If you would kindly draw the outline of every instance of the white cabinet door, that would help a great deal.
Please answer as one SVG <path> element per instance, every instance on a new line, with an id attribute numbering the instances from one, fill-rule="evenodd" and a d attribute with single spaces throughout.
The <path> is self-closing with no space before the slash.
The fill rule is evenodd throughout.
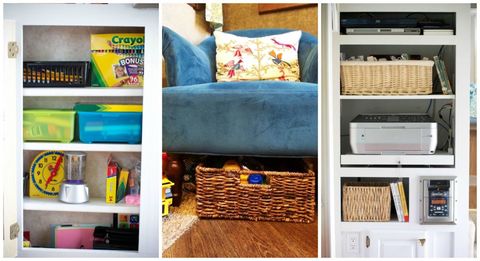
<path id="1" fill-rule="evenodd" d="M 2 169 L 4 177 L 3 182 L 3 237 L 4 241 L 3 248 L 4 257 L 15 257 L 17 254 L 17 238 L 10 233 L 20 230 L 17 225 L 17 173 L 19 149 L 17 145 L 17 112 L 18 108 L 17 101 L 16 77 L 4 77 L 4 82 L 2 88 L 1 112 L 0 123 L 1 128 L 0 137 L 0 147 L 4 156 L 0 157 L 0 165 L 5 167 Z M 2 51 L 2 58 L 4 65 L 4 69 L 3 74 L 11 76 L 16 75 L 17 58 L 8 58 L 8 42 L 14 42 L 16 38 L 15 31 L 15 22 L 10 20 L 4 20 L 4 37 L 3 35 L 4 48 Z"/>
<path id="2" fill-rule="evenodd" d="M 367 257 L 396 258 L 426 257 L 426 252 L 428 241 L 426 237 L 426 233 L 422 231 L 373 231 L 366 234 Z"/>

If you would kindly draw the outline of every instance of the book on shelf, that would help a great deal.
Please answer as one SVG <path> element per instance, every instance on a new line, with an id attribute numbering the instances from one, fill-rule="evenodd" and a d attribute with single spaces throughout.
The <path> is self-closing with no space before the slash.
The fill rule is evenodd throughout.
<path id="1" fill-rule="evenodd" d="M 441 59 L 437 56 L 434 56 L 433 58 L 439 80 L 441 84 L 443 94 L 446 95 L 452 95 L 453 93 L 448 77 L 448 76 L 445 65 L 443 60 L 439 60 Z"/>
<path id="2" fill-rule="evenodd" d="M 402 181 L 398 181 L 397 183 L 400 196 L 401 205 L 403 216 L 404 223 L 405 222 L 409 222 L 409 218 L 408 207 L 406 200 L 406 196 L 404 188 L 403 183 Z"/>
<path id="3" fill-rule="evenodd" d="M 390 183 L 390 184 L 392 195 L 393 200 L 397 216 L 399 222 L 403 222 L 403 219 L 404 215 L 403 215 L 401 206 L 400 197 L 397 184 L 396 182 L 395 182 Z"/>

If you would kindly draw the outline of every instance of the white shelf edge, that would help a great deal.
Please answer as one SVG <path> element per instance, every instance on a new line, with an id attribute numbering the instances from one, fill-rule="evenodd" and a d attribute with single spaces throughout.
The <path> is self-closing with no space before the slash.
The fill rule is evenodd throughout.
<path id="1" fill-rule="evenodd" d="M 122 250 L 110 250 L 88 249 L 70 249 L 48 248 L 41 248 L 33 247 L 31 248 L 24 248 L 20 249 L 19 253 L 19 257 L 53 257 L 51 256 L 60 257 L 139 257 L 141 256 L 138 251 Z"/>
<path id="2" fill-rule="evenodd" d="M 106 204 L 105 199 L 97 198 L 91 198 L 88 202 L 80 204 L 70 204 L 61 202 L 57 199 L 49 199 L 37 198 L 23 197 L 23 209 L 26 210 L 49 211 L 70 212 L 97 213 L 111 213 L 134 214 L 139 214 L 139 206 L 135 206 L 127 205 L 123 203 L 111 204 Z"/>
<path id="3" fill-rule="evenodd" d="M 454 165 L 454 155 L 448 154 L 443 152 L 437 152 L 436 154 L 430 155 L 371 155 L 349 154 L 341 154 L 341 165 L 394 165 L 392 166 L 401 165 L 440 165 L 445 166 Z"/>
<path id="4" fill-rule="evenodd" d="M 340 95 L 340 99 L 343 100 L 420 100 L 441 99 L 451 99 L 451 100 L 455 99 L 455 95 L 399 95 L 395 96 L 379 95 Z"/>
<path id="5" fill-rule="evenodd" d="M 338 35 L 337 38 L 339 45 L 457 45 L 457 39 L 456 35 Z"/>
<path id="6" fill-rule="evenodd" d="M 96 87 L 74 88 L 65 87 L 63 88 L 49 88 L 43 87 L 33 88 L 23 87 L 23 96 L 26 97 L 143 97 L 143 88 L 118 88 Z"/>
<path id="7" fill-rule="evenodd" d="M 23 150 L 59 150 L 63 151 L 67 150 L 76 151 L 100 151 L 123 152 L 141 152 L 142 144 L 120 144 L 98 143 L 93 143 L 91 144 L 74 142 L 70 143 L 43 142 L 42 142 L 23 142 Z"/>

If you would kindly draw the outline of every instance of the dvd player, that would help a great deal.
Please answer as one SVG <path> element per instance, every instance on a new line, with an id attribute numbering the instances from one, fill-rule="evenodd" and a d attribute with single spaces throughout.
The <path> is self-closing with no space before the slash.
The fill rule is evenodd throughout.
<path id="1" fill-rule="evenodd" d="M 346 34 L 349 35 L 420 35 L 421 33 L 421 29 L 419 28 L 346 28 Z"/>
<path id="2" fill-rule="evenodd" d="M 394 19 L 384 19 L 362 18 L 347 18 L 345 19 L 341 19 L 340 23 L 341 27 L 348 28 L 413 28 L 417 27 L 417 20 L 412 18 Z"/>
<path id="3" fill-rule="evenodd" d="M 350 122 L 350 145 L 354 154 L 393 154 L 397 155 L 416 154 L 434 154 L 437 146 L 437 124 L 429 115 L 423 114 L 364 114 L 358 116 Z"/>

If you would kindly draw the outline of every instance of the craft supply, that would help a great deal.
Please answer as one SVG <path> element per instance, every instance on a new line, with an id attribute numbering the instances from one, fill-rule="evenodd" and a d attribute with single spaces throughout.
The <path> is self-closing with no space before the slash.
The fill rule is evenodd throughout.
<path id="1" fill-rule="evenodd" d="M 30 197 L 47 198 L 56 198 L 60 189 L 60 185 L 64 178 L 64 163 L 63 159 L 64 155 L 61 151 L 44 151 L 37 155 L 32 162 L 30 169 L 29 195 Z"/>
<path id="2" fill-rule="evenodd" d="M 95 225 L 88 226 L 74 225 L 59 225 L 54 227 L 54 247 L 57 248 L 80 249 L 93 249 L 93 234 Z"/>
<path id="3" fill-rule="evenodd" d="M 78 126 L 79 140 L 85 143 L 102 142 L 112 142 L 138 144 L 141 142 L 142 118 L 141 105 L 127 104 L 76 104 L 74 108 L 78 115 Z"/>
<path id="4" fill-rule="evenodd" d="M 89 62 L 81 61 L 63 62 L 41 61 L 25 61 L 23 64 L 23 87 L 84 87 L 89 85 Z"/>
<path id="5" fill-rule="evenodd" d="M 107 170 L 106 185 L 106 203 L 116 203 L 117 180 L 118 170 L 118 164 L 110 159 L 109 158 Z"/>
<path id="6" fill-rule="evenodd" d="M 142 112 L 143 108 L 144 107 L 140 104 L 91 104 L 79 103 L 74 105 L 74 111 L 91 112 Z"/>
<path id="7" fill-rule="evenodd" d="M 120 202 L 125 196 L 127 187 L 128 178 L 129 174 L 129 170 L 125 169 L 123 169 L 120 171 L 120 175 L 119 177 L 117 191 L 116 202 Z"/>
<path id="8" fill-rule="evenodd" d="M 144 34 L 136 33 L 121 33 L 117 34 L 91 34 L 91 57 L 92 73 L 91 80 L 94 87 L 143 87 L 144 61 Z"/>
<path id="9" fill-rule="evenodd" d="M 140 204 L 140 186 L 141 166 L 141 162 L 137 161 L 134 168 L 131 171 L 128 180 L 128 185 L 127 194 L 125 197 L 125 203 L 128 205 L 135 205 L 139 206 Z"/>
<path id="10" fill-rule="evenodd" d="M 75 111 L 70 110 L 36 109 L 25 109 L 23 112 L 23 141 L 53 141 L 65 143 L 72 142 L 74 135 Z"/>

